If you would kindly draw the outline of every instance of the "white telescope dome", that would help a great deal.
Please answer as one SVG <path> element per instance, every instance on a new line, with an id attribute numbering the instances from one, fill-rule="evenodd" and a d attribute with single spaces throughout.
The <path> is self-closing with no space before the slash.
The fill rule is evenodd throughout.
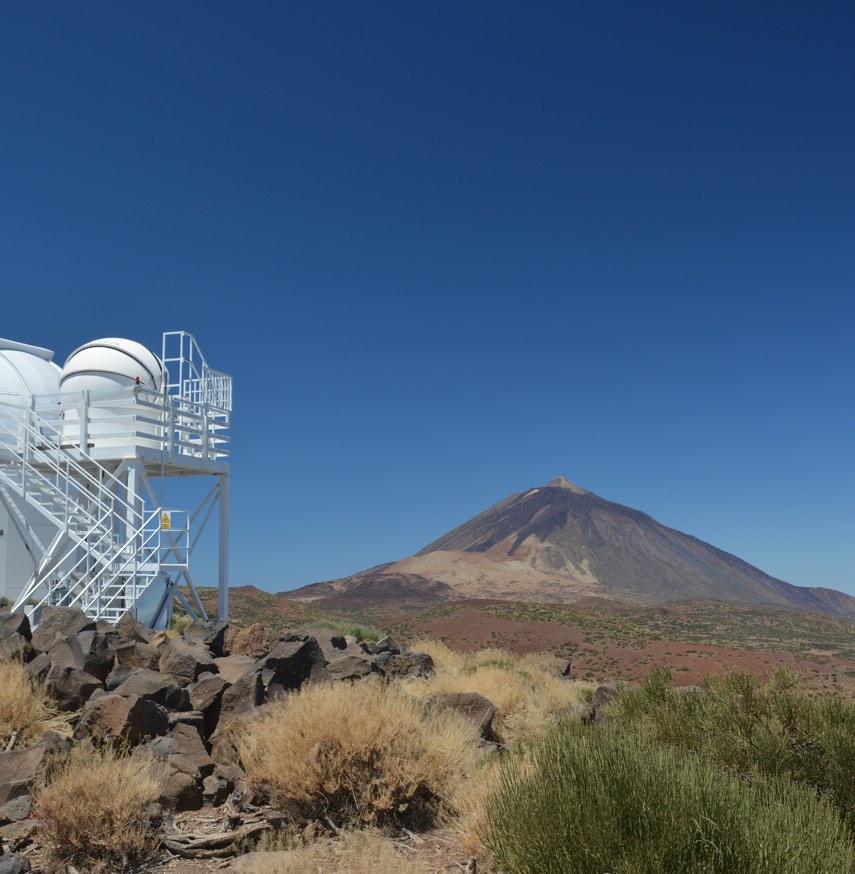
<path id="1" fill-rule="evenodd" d="M 50 350 L 2 339 L 0 339 L 0 402 L 28 407 L 33 396 L 56 394 L 58 390 L 59 367 L 51 360 L 53 354 Z"/>
<path id="2" fill-rule="evenodd" d="M 163 364 L 156 355 L 140 343 L 131 340 L 115 338 L 102 338 L 82 345 L 69 356 L 61 372 L 60 385 L 63 391 L 73 391 L 112 390 L 137 384 L 154 391 L 159 391 L 163 385 L 164 371 Z"/>

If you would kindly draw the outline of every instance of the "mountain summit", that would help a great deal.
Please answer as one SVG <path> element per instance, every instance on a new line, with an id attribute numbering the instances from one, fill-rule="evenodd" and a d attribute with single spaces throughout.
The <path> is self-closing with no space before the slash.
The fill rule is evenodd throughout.
<path id="1" fill-rule="evenodd" d="M 370 580 L 375 599 L 384 588 L 384 577 L 399 597 L 402 579 L 415 591 L 422 585 L 445 598 L 492 598 L 566 602 L 590 595 L 644 604 L 661 604 L 675 601 L 712 599 L 750 606 L 808 610 L 855 618 L 855 598 L 832 590 L 798 587 L 772 577 L 744 561 L 694 537 L 661 524 L 643 512 L 604 499 L 559 476 L 543 486 L 512 495 L 426 546 L 412 557 L 331 583 L 339 597 Z M 334 594 L 310 586 L 287 595 L 312 600 Z"/>

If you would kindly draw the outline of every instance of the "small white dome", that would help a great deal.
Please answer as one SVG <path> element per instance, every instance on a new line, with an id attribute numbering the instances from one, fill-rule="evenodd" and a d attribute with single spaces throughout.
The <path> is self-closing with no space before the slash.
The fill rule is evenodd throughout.
<path id="1" fill-rule="evenodd" d="M 28 406 L 33 396 L 56 394 L 58 390 L 59 367 L 52 361 L 53 352 L 42 348 L 0 339 L 0 402 Z"/>
<path id="2" fill-rule="evenodd" d="M 163 383 L 164 373 L 163 364 L 156 355 L 140 343 L 131 340 L 115 338 L 105 338 L 86 343 L 74 351 L 67 359 L 61 373 L 60 386 L 65 391 L 78 391 L 120 388 L 138 383 L 151 390 L 159 391 Z"/>

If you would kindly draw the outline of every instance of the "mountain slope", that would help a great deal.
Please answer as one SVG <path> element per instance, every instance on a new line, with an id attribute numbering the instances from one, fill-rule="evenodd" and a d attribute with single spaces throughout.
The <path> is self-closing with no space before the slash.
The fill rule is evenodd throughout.
<path id="1" fill-rule="evenodd" d="M 773 577 L 740 559 L 694 537 L 660 524 L 647 514 L 604 499 L 560 477 L 545 485 L 509 497 L 433 542 L 410 558 L 372 571 L 371 594 L 376 600 L 387 576 L 391 591 L 394 576 L 412 583 L 419 577 L 443 584 L 448 588 L 423 592 L 429 598 L 500 598 L 563 602 L 594 595 L 649 605 L 691 599 L 714 599 L 737 604 L 797 609 L 855 618 L 855 598 L 832 590 L 797 587 Z M 336 582 L 336 596 L 356 587 L 359 576 Z M 311 587 L 306 587 L 297 598 L 308 598 Z"/>

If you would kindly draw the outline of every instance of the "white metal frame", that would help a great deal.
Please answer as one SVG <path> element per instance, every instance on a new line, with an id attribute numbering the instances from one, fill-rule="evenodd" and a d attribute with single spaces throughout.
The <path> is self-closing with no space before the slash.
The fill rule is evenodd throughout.
<path id="1" fill-rule="evenodd" d="M 232 404 L 232 377 L 209 367 L 193 335 L 180 331 L 163 335 L 163 360 L 167 376 L 162 392 L 153 392 L 140 385 L 114 391 L 89 391 L 38 396 L 28 408 L 6 403 L 0 396 L 0 496 L 29 550 L 39 556 L 34 573 L 13 609 L 26 608 L 36 622 L 43 605 L 61 603 L 79 607 L 93 617 L 116 621 L 125 610 L 135 610 L 148 590 L 162 581 L 168 596 L 172 590 L 194 618 L 208 618 L 189 571 L 190 559 L 216 506 L 219 518 L 218 615 L 228 618 L 229 430 Z M 216 481 L 200 505 L 192 511 L 161 507 L 151 480 L 211 475 Z M 31 529 L 10 495 L 14 494 L 57 528 L 53 541 L 46 548 Z M 182 582 L 188 586 L 190 602 L 175 587 Z M 162 599 L 167 614 L 171 608 L 171 597 Z M 164 527 L 164 512 L 170 524 Z"/>

